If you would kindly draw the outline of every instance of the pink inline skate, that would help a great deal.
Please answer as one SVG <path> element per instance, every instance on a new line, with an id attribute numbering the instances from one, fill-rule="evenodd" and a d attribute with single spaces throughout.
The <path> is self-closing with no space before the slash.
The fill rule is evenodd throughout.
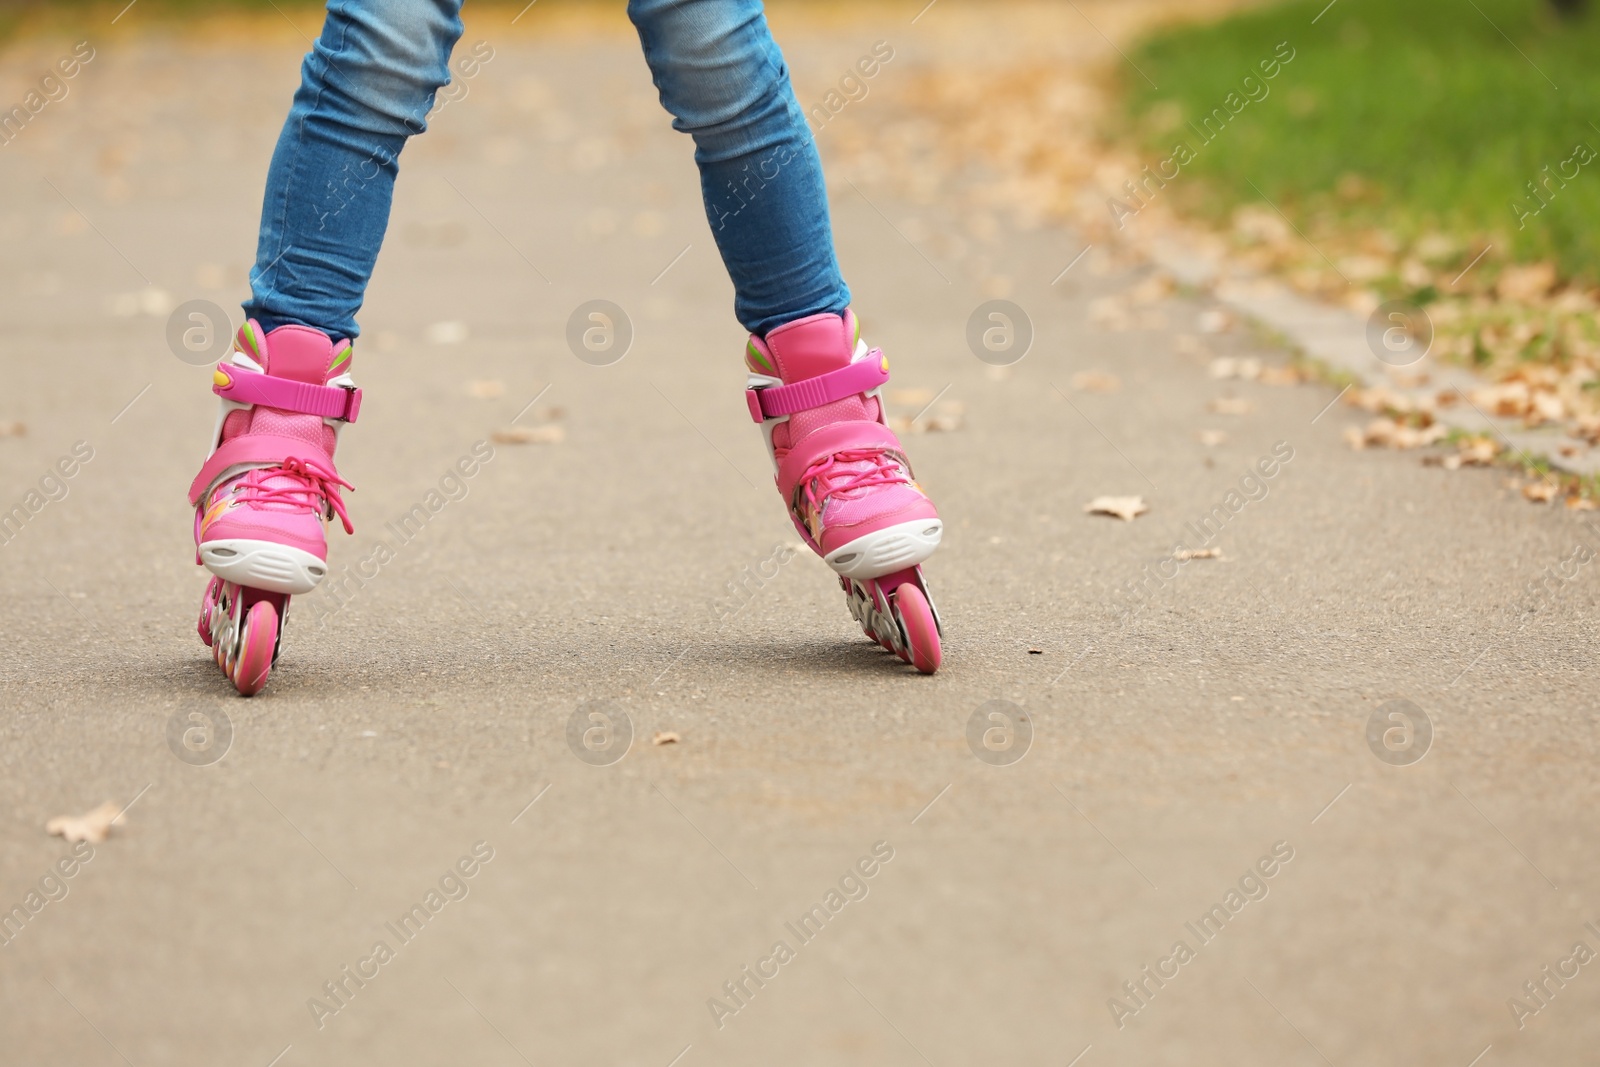
<path id="1" fill-rule="evenodd" d="M 746 349 L 748 403 L 752 419 L 761 424 L 776 470 L 776 482 L 799 533 L 839 576 L 855 619 L 868 637 L 925 673 L 934 673 L 941 661 L 940 624 L 919 565 L 933 553 L 942 538 L 942 523 L 933 504 L 917 485 L 899 440 L 886 424 L 880 392 L 889 377 L 887 356 L 861 342 L 856 316 L 848 310 L 843 315 L 819 314 L 782 326 L 762 338 L 752 336 Z"/>
<path id="2" fill-rule="evenodd" d="M 340 425 L 357 419 L 362 394 L 349 377 L 353 354 L 348 340 L 335 344 L 327 335 L 308 327 L 287 324 L 266 335 L 254 319 L 239 329 L 232 355 L 215 369 L 213 391 L 222 399 L 212 452 L 191 486 L 188 499 L 195 508 L 196 558 L 214 575 L 203 597 L 198 632 L 241 695 L 253 695 L 263 687 L 280 650 L 290 596 L 310 592 L 327 574 L 326 524 L 337 515 L 347 532 L 353 532 L 338 489 L 351 487 L 339 477 L 332 461 Z"/>

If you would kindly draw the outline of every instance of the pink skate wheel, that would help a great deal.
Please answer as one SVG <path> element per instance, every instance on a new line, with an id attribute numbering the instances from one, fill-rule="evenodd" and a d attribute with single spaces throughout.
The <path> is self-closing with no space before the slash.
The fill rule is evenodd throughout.
<path id="1" fill-rule="evenodd" d="M 197 625 L 197 631 L 204 644 L 209 647 L 213 644 L 212 631 L 212 614 L 216 607 L 218 593 L 221 583 L 221 579 L 213 577 L 210 581 L 205 592 Z"/>
<path id="2" fill-rule="evenodd" d="M 921 673 L 932 674 L 939 668 L 942 653 L 938 629 L 931 607 L 921 589 L 911 582 L 905 582 L 899 586 L 895 597 L 897 613 L 910 647 L 908 660 Z"/>
<path id="3" fill-rule="evenodd" d="M 239 640 L 238 654 L 231 666 L 229 676 L 241 696 L 251 696 L 264 687 L 272 666 L 278 627 L 277 613 L 271 601 L 262 600 L 254 604 L 247 614 Z"/>

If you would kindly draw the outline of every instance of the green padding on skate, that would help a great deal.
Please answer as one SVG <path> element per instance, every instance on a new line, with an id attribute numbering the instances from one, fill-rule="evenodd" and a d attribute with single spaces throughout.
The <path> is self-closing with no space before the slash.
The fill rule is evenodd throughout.
<path id="1" fill-rule="evenodd" d="M 768 373 L 772 373 L 773 369 L 769 363 L 760 351 L 753 343 L 747 343 L 747 359 L 757 366 L 753 366 L 752 369 L 764 370 Z"/>
<path id="2" fill-rule="evenodd" d="M 261 352 L 262 344 L 255 332 L 255 324 L 251 321 L 247 321 L 240 331 L 241 338 L 252 356 L 259 361 L 262 357 Z"/>

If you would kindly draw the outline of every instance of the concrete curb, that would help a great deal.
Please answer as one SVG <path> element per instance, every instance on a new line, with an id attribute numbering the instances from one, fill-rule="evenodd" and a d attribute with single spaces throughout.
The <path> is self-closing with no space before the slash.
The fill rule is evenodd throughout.
<path id="1" fill-rule="evenodd" d="M 1600 474 L 1600 451 L 1587 449 L 1578 456 L 1562 456 L 1560 446 L 1574 441 L 1563 425 L 1551 423 L 1536 429 L 1525 428 L 1519 420 L 1487 415 L 1465 399 L 1472 389 L 1486 383 L 1466 370 L 1425 358 L 1407 370 L 1427 372 L 1427 386 L 1396 386 L 1388 365 L 1377 359 L 1367 342 L 1367 322 L 1352 311 L 1310 300 L 1283 283 L 1264 276 L 1224 275 L 1215 259 L 1176 239 L 1152 241 L 1141 250 L 1182 284 L 1210 291 L 1220 303 L 1288 339 L 1309 357 L 1349 374 L 1366 387 L 1381 384 L 1397 395 L 1413 399 L 1427 398 L 1454 388 L 1464 401 L 1435 410 L 1435 420 L 1448 427 L 1475 434 L 1492 433 L 1515 451 L 1546 460 L 1552 468 L 1579 475 Z"/>

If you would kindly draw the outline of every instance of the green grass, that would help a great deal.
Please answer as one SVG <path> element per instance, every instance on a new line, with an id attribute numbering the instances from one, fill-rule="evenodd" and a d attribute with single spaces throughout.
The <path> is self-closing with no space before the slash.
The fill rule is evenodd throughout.
<path id="1" fill-rule="evenodd" d="M 1564 275 L 1600 282 L 1600 154 L 1519 229 L 1512 202 L 1536 207 L 1525 186 L 1569 158 L 1580 141 L 1600 153 L 1600 10 L 1569 22 L 1535 0 L 1339 0 L 1313 25 L 1326 0 L 1309 0 L 1257 9 L 1214 24 L 1182 26 L 1160 32 L 1129 52 L 1132 60 L 1160 89 L 1126 66 L 1122 80 L 1131 135 L 1148 157 L 1166 158 L 1177 140 L 1186 140 L 1198 156 L 1167 191 L 1187 210 L 1220 222 L 1240 203 L 1260 202 L 1253 185 L 1312 233 L 1360 227 L 1384 228 L 1405 241 L 1431 229 L 1496 242 L 1497 258 L 1554 260 Z M 1205 146 L 1186 122 L 1212 112 L 1251 73 L 1286 40 L 1295 56 L 1267 86 L 1270 95 L 1246 105 L 1214 140 Z"/>

